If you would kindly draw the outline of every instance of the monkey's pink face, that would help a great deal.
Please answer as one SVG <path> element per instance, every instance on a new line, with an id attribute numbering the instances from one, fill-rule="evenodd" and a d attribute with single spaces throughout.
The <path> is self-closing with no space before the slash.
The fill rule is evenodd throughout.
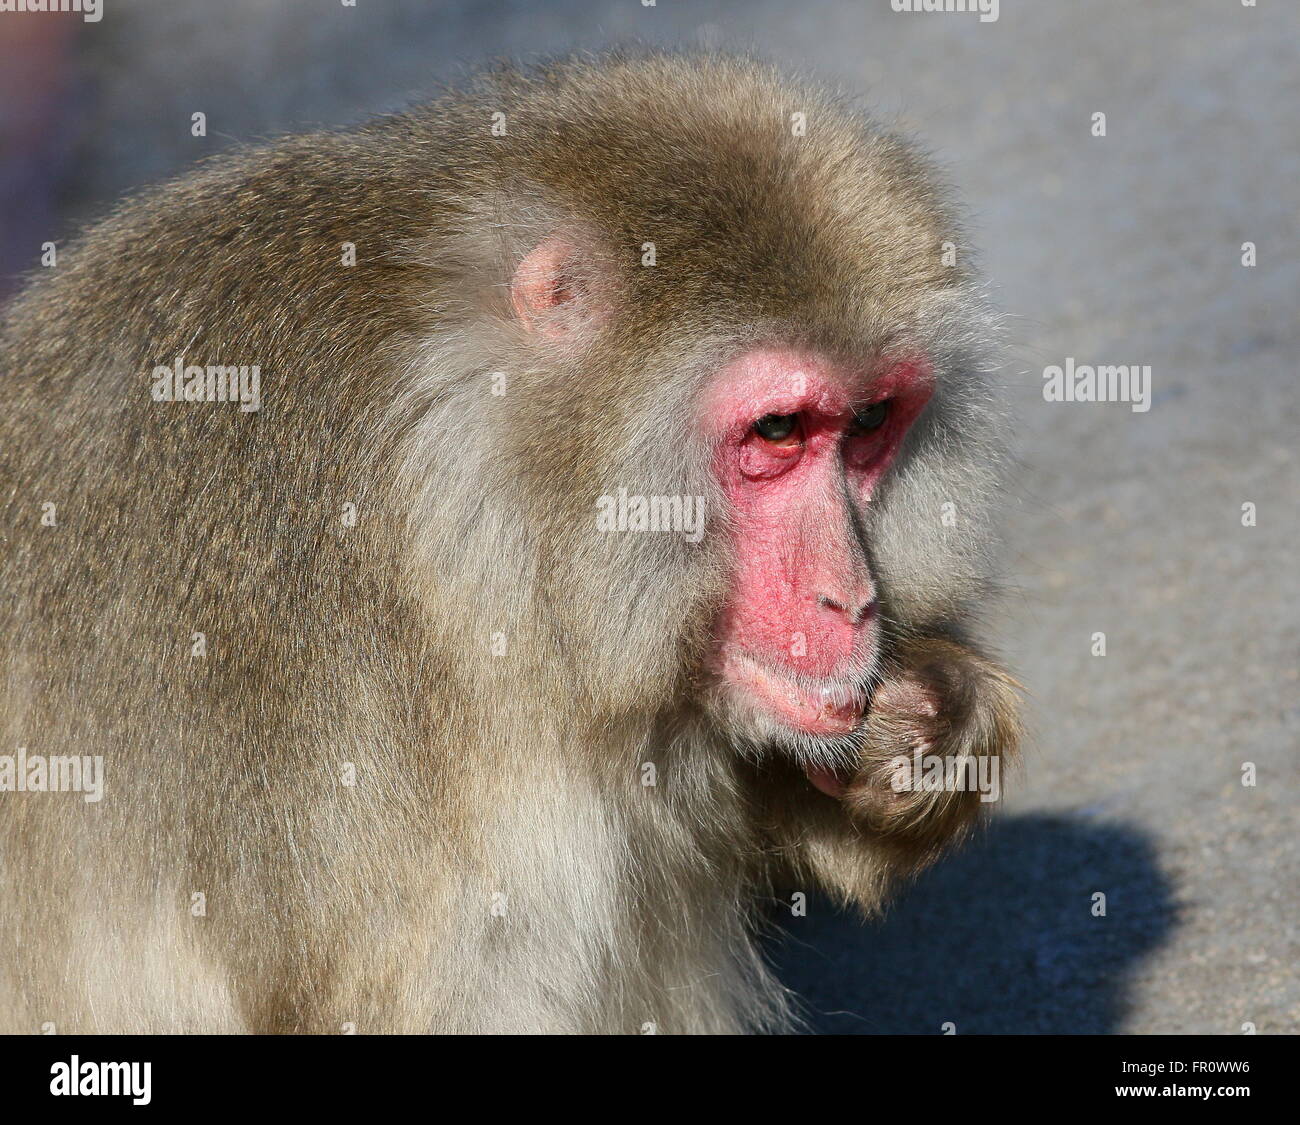
<path id="1" fill-rule="evenodd" d="M 736 565 L 729 601 L 717 625 L 716 671 L 731 698 L 781 726 L 806 735 L 840 735 L 850 732 L 862 718 L 866 685 L 878 657 L 878 591 L 863 540 L 861 510 L 897 452 L 902 439 L 930 397 L 934 385 L 928 365 L 919 360 L 898 361 L 873 373 L 845 370 L 816 356 L 778 348 L 749 352 L 724 369 L 706 397 L 705 424 L 718 442 L 713 468 L 733 509 Z"/>

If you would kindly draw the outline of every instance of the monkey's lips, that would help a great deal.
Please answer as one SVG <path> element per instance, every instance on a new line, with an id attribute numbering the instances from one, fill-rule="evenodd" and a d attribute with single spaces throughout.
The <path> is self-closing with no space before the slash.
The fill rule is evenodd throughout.
<path id="1" fill-rule="evenodd" d="M 723 680 L 751 700 L 765 713 L 799 732 L 814 735 L 843 735 L 853 731 L 863 717 L 865 700 L 861 688 L 853 681 L 825 680 L 814 683 L 804 682 L 762 663 L 731 647 L 724 653 L 721 671 Z"/>

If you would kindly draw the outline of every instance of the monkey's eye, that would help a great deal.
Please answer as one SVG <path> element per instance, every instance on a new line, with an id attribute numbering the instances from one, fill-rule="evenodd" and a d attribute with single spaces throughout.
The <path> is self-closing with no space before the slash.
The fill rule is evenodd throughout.
<path id="1" fill-rule="evenodd" d="M 798 423 L 797 415 L 791 414 L 782 415 L 770 414 L 762 417 L 754 425 L 755 432 L 765 440 L 773 443 L 787 441 L 795 431 Z"/>
<path id="2" fill-rule="evenodd" d="M 867 407 L 855 413 L 852 427 L 855 432 L 862 433 L 869 432 L 879 429 L 887 419 L 890 405 L 889 400 L 883 400 Z"/>

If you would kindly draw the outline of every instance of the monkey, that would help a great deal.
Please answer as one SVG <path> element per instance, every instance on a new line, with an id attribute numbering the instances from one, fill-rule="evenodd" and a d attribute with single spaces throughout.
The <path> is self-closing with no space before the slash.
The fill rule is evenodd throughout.
<path id="1" fill-rule="evenodd" d="M 233 151 L 121 203 L 12 300 L 0 328 L 3 647 L 0 778 L 0 1029 L 9 1032 L 737 1033 L 798 1029 L 799 1005 L 769 970 L 759 940 L 765 912 L 785 887 L 820 888 L 868 913 L 981 820 L 988 803 L 971 788 L 896 785 L 907 756 L 923 752 L 964 767 L 1011 761 L 1020 737 L 1018 686 L 974 636 L 997 591 L 993 516 L 1006 474 L 1007 425 L 993 385 L 998 335 L 945 184 L 928 159 L 839 94 L 746 57 L 646 52 L 492 68 L 430 103 L 355 126 Z M 98 799 L 19 772 L 33 761 L 103 763 Z"/>

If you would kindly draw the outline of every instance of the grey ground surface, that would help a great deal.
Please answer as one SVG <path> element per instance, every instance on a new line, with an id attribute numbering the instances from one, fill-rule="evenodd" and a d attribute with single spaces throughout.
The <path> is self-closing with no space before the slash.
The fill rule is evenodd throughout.
<path id="1" fill-rule="evenodd" d="M 957 14 L 895 14 L 886 0 L 583 2 L 409 3 L 362 0 L 356 9 L 304 0 L 112 4 L 104 22 L 83 37 L 73 115 L 74 189 L 64 208 L 70 221 L 229 142 L 342 121 L 401 104 L 486 57 L 609 45 L 629 38 L 750 49 L 864 92 L 881 117 L 918 131 L 962 191 L 994 296 L 1009 318 L 1008 394 L 1020 418 L 1022 466 L 1007 501 L 1009 596 L 996 633 L 1030 695 L 1034 740 L 1006 805 L 983 840 L 921 879 L 880 923 L 864 926 L 816 901 L 808 917 L 785 919 L 772 949 L 784 978 L 804 995 L 817 1029 L 935 1033 L 948 1020 L 961 1032 L 1220 1032 L 1300 1030 L 1300 884 L 1296 532 L 1300 245 L 1300 5 L 1288 0 L 1086 0 L 1003 0 L 997 23 Z M 1070 356 L 1080 363 L 1152 365 L 1153 408 L 1043 402 L 1041 370 Z M 212 135 L 201 144 L 188 135 L 189 113 L 205 110 Z M 1091 113 L 1107 113 L 1107 137 L 1090 136 Z M 1242 242 L 1258 244 L 1258 266 L 1240 265 Z M 1257 764 L 1258 786 L 1242 787 L 1242 763 Z M 1095 891 L 1108 896 L 1106 918 L 1089 913 Z M 1242 503 L 1257 505 L 1258 526 L 1242 527 Z M 1106 633 L 1107 656 L 1090 654 L 1095 632 Z"/>

